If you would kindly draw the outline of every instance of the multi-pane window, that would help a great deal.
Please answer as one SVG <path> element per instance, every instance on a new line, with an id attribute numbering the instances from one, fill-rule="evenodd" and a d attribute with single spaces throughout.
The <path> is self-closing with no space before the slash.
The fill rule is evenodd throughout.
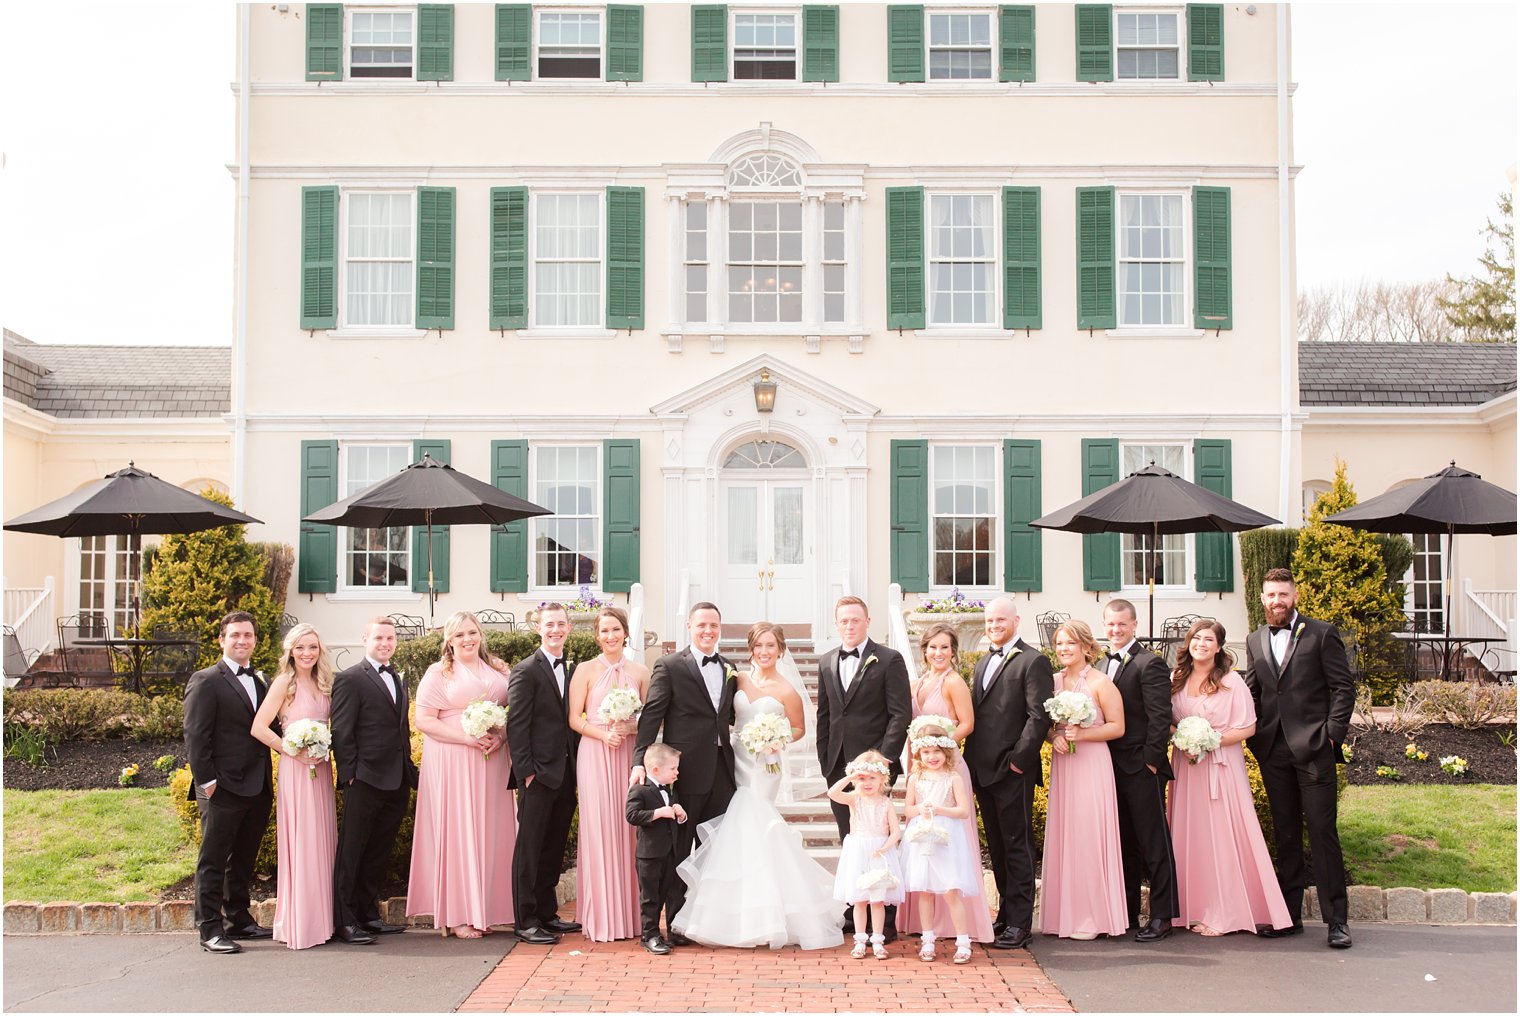
<path id="1" fill-rule="evenodd" d="M 601 13 L 597 11 L 547 12 L 538 13 L 537 53 L 538 57 L 538 77 L 546 79 L 563 78 L 601 78 L 602 40 Z"/>
<path id="2" fill-rule="evenodd" d="M 354 192 L 346 195 L 344 294 L 344 323 L 348 325 L 409 326 L 414 321 L 414 235 L 413 196 L 411 192 Z"/>
<path id="3" fill-rule="evenodd" d="M 125 536 L 100 535 L 80 538 L 78 609 L 82 617 L 80 635 L 84 637 L 101 637 L 113 632 L 120 634 L 130 630 L 133 589 L 129 538 Z"/>
<path id="4" fill-rule="evenodd" d="M 823 204 L 823 318 L 825 322 L 836 323 L 846 321 L 845 282 L 846 268 L 845 219 L 845 204 L 840 201 L 828 201 Z"/>
<path id="5" fill-rule="evenodd" d="M 929 14 L 928 77 L 932 80 L 990 80 L 993 76 L 992 27 L 990 12 L 948 12 Z"/>
<path id="6" fill-rule="evenodd" d="M 994 197 L 987 194 L 931 195 L 928 226 L 929 236 L 930 298 L 929 319 L 930 325 L 992 324 L 996 301 L 996 222 Z"/>
<path id="7" fill-rule="evenodd" d="M 531 519 L 532 573 L 534 586 L 540 588 L 596 585 L 600 579 L 599 471 L 597 446 L 539 446 L 533 452 L 533 501 L 549 509 L 553 515 Z"/>
<path id="8" fill-rule="evenodd" d="M 1119 246 L 1119 322 L 1120 326 L 1175 325 L 1185 323 L 1186 251 L 1186 212 L 1183 196 L 1174 194 L 1124 194 L 1120 196 Z"/>
<path id="9" fill-rule="evenodd" d="M 1443 556 L 1442 536 L 1438 534 L 1416 533 L 1409 536 L 1413 547 L 1413 558 L 1405 580 L 1406 584 L 1405 608 L 1413 630 L 1417 632 L 1435 633 L 1444 632 Z"/>
<path id="10" fill-rule="evenodd" d="M 537 327 L 592 326 L 602 321 L 602 257 L 600 199 L 598 194 L 538 194 L 534 202 L 534 294 L 531 303 Z"/>
<path id="11" fill-rule="evenodd" d="M 1121 444 L 1121 479 L 1153 463 L 1186 479 L 1186 450 L 1183 444 L 1136 444 Z M 1190 580 L 1187 565 L 1187 540 L 1182 534 L 1161 535 L 1154 553 L 1156 585 L 1185 586 Z M 1122 583 L 1130 587 L 1148 585 L 1147 569 L 1150 558 L 1148 550 L 1149 538 L 1123 533 L 1121 541 Z"/>
<path id="12" fill-rule="evenodd" d="M 704 201 L 691 201 L 685 205 L 685 251 L 684 266 L 685 321 L 698 323 L 706 322 L 709 262 L 707 235 L 708 207 Z"/>
<path id="13" fill-rule="evenodd" d="M 409 588 L 410 528 L 403 526 L 370 529 L 344 528 L 340 530 L 346 539 L 342 572 L 343 584 L 350 588 L 366 589 Z M 344 445 L 341 498 L 346 498 L 406 467 L 410 461 L 410 447 L 405 444 Z"/>
<path id="14" fill-rule="evenodd" d="M 734 80 L 795 80 L 797 76 L 797 18 L 795 14 L 741 14 L 734 15 L 733 74 Z"/>
<path id="15" fill-rule="evenodd" d="M 932 583 L 941 587 L 959 586 L 984 587 L 993 585 L 996 519 L 996 481 L 994 448 L 986 445 L 935 445 L 931 455 Z"/>
<path id="16" fill-rule="evenodd" d="M 414 45 L 413 11 L 356 11 L 352 13 L 350 44 L 350 75 L 354 78 L 408 78 L 412 77 Z"/>
<path id="17" fill-rule="evenodd" d="M 757 323 L 798 322 L 802 321 L 802 279 L 803 273 L 802 206 L 801 201 L 734 201 L 729 204 L 728 249 L 729 321 L 737 323 Z"/>
<path id="18" fill-rule="evenodd" d="M 1180 40 L 1179 17 L 1176 12 L 1119 12 L 1117 16 L 1116 73 L 1117 79 L 1156 80 L 1174 80 L 1179 78 L 1180 56 Z"/>

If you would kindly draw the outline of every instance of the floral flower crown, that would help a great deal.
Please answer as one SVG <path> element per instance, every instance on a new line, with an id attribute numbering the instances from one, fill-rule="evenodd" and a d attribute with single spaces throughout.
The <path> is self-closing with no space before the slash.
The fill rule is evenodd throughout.
<path id="1" fill-rule="evenodd" d="M 958 748 L 958 744 L 952 737 L 940 735 L 941 736 L 928 736 L 911 739 L 910 745 L 913 752 L 917 753 L 928 747 L 937 747 L 948 750 Z"/>
<path id="2" fill-rule="evenodd" d="M 919 737 L 924 729 L 932 727 L 947 733 L 956 730 L 956 723 L 948 717 L 932 714 L 924 714 L 914 719 L 909 725 L 908 732 L 910 739 L 915 739 Z"/>
<path id="3" fill-rule="evenodd" d="M 882 762 L 854 760 L 846 766 L 846 774 L 852 776 L 870 773 L 874 773 L 886 778 L 891 774 L 888 765 Z"/>

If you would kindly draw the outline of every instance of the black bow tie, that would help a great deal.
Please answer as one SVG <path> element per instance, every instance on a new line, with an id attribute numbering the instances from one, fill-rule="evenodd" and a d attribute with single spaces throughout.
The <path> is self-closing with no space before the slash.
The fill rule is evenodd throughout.
<path id="1" fill-rule="evenodd" d="M 709 664 L 719 664 L 721 661 L 718 655 L 705 655 L 701 658 L 700 665 L 705 666 Z"/>
<path id="2" fill-rule="evenodd" d="M 1269 625 L 1269 634 L 1274 635 L 1280 632 L 1284 632 L 1290 629 L 1291 625 Z"/>
<path id="3" fill-rule="evenodd" d="M 1005 647 L 996 647 L 996 646 L 990 649 L 989 656 L 995 656 L 1002 657 L 1005 651 Z"/>
<path id="4" fill-rule="evenodd" d="M 243 676 L 245 675 L 251 677 L 255 676 L 255 671 L 251 667 L 241 666 L 236 670 L 236 676 Z"/>
<path id="5" fill-rule="evenodd" d="M 1120 652 L 1111 651 L 1106 654 L 1109 659 L 1114 660 L 1123 661 L 1123 654 Z"/>
<path id="6" fill-rule="evenodd" d="M 563 669 L 565 666 L 565 662 L 563 658 L 553 658 L 550 665 L 553 667 Z"/>
<path id="7" fill-rule="evenodd" d="M 839 658 L 842 660 L 847 657 L 859 659 L 860 655 L 860 651 L 858 647 L 856 649 L 846 650 L 841 650 Z"/>
<path id="8" fill-rule="evenodd" d="M 383 675 L 396 676 L 396 671 L 390 664 L 384 664 L 377 667 L 377 672 Z"/>

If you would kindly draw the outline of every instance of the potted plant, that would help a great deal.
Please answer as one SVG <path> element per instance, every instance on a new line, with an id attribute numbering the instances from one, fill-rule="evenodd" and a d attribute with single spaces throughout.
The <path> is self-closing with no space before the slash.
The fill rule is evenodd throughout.
<path id="1" fill-rule="evenodd" d="M 954 627 L 963 654 L 971 652 L 984 635 L 985 600 L 967 598 L 958 587 L 953 587 L 949 596 L 936 599 L 924 599 L 906 614 L 907 627 L 913 639 L 917 657 L 917 641 L 928 628 L 936 623 L 947 623 Z"/>
<path id="2" fill-rule="evenodd" d="M 578 627 L 593 628 L 598 611 L 604 607 L 612 605 L 614 601 L 610 598 L 604 600 L 597 597 L 588 584 L 582 584 L 579 589 L 579 593 L 575 599 L 561 601 L 567 610 L 572 629 Z M 546 606 L 549 601 L 541 601 L 536 609 L 529 613 L 529 620 L 536 624 L 539 610 Z"/>

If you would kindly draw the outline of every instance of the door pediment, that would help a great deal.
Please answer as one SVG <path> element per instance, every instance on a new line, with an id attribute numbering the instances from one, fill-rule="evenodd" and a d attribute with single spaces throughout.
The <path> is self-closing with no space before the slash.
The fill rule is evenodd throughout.
<path id="1" fill-rule="evenodd" d="M 651 407 L 651 412 L 661 418 L 693 415 L 720 402 L 726 402 L 739 391 L 752 401 L 753 383 L 766 370 L 786 396 L 833 412 L 840 417 L 873 417 L 881 411 L 879 407 L 790 364 L 771 354 L 761 354 L 706 381 L 682 391 Z"/>

